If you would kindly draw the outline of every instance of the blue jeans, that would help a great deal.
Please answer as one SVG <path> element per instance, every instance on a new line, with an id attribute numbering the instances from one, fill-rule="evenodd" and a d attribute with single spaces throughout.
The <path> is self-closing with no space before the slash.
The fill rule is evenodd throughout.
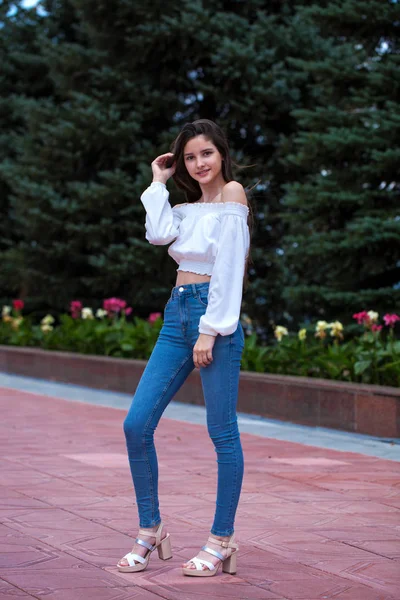
<path id="1" fill-rule="evenodd" d="M 199 335 L 198 329 L 199 319 L 206 312 L 209 282 L 174 287 L 164 310 L 164 323 L 136 390 L 131 406 L 124 422 L 124 427 L 130 466 L 138 507 L 140 527 L 148 528 L 158 525 L 161 521 L 158 497 L 158 466 L 154 440 L 154 432 L 163 412 L 194 368 L 193 349 Z M 207 414 L 207 427 L 217 455 L 218 479 L 215 516 L 211 534 L 228 537 L 234 530 L 234 521 L 243 479 L 243 456 L 236 413 L 241 357 L 244 346 L 244 333 L 240 321 L 235 332 L 226 336 L 217 335 L 213 349 L 213 360 L 207 367 L 199 367 Z"/>

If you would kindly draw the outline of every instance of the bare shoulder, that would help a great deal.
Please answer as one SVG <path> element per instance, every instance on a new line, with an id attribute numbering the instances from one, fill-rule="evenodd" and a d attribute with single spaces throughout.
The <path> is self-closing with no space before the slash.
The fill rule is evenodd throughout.
<path id="1" fill-rule="evenodd" d="M 246 206 L 248 205 L 247 198 L 243 186 L 239 182 L 235 181 L 231 181 L 224 185 L 221 195 L 221 200 L 224 202 L 236 202 L 242 204 Z"/>

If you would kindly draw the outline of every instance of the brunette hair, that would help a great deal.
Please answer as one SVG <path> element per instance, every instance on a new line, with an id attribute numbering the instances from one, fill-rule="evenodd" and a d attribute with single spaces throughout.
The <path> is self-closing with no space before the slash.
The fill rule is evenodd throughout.
<path id="1" fill-rule="evenodd" d="M 222 175 L 226 183 L 234 180 L 233 171 L 233 167 L 242 168 L 231 159 L 228 141 L 222 129 L 214 122 L 208 119 L 200 119 L 185 124 L 176 138 L 171 145 L 170 151 L 174 154 L 174 159 L 176 162 L 176 167 L 173 179 L 177 187 L 183 191 L 188 203 L 192 203 L 198 201 L 202 194 L 199 183 L 188 174 L 184 159 L 184 149 L 188 141 L 196 136 L 203 135 L 216 146 L 222 157 Z M 250 233 L 250 245 L 248 254 L 246 260 L 243 286 L 243 290 L 246 291 L 248 284 L 248 265 L 253 263 L 251 255 L 251 240 L 254 224 L 254 217 L 252 207 L 249 201 L 248 193 L 246 193 L 249 208 L 249 212 L 247 221 Z"/>

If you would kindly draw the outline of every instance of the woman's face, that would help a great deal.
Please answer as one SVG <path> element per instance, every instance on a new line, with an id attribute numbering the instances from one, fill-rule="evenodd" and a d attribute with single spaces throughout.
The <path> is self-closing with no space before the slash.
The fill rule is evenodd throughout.
<path id="1" fill-rule="evenodd" d="M 214 144 L 203 135 L 198 135 L 187 142 L 184 148 L 184 162 L 190 176 L 201 184 L 208 184 L 221 174 L 222 162 L 222 156 Z"/>

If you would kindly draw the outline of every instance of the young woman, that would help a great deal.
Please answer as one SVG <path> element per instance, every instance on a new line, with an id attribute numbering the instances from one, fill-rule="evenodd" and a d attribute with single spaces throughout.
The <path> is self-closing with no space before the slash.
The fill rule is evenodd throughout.
<path id="1" fill-rule="evenodd" d="M 185 125 L 172 146 L 172 152 L 157 157 L 152 163 L 153 181 L 140 198 L 146 210 L 145 237 L 151 244 L 162 245 L 175 241 L 167 251 L 178 264 L 176 284 L 164 309 L 164 323 L 155 346 L 137 388 L 124 424 L 129 460 L 138 507 L 140 529 L 133 548 L 117 565 L 121 572 L 141 571 L 146 568 L 152 551 L 157 547 L 160 559 L 172 558 L 170 538 L 160 518 L 158 495 L 158 467 L 153 435 L 162 413 L 194 368 L 199 367 L 206 407 L 208 431 L 216 449 L 218 468 L 218 483 L 215 515 L 210 537 L 197 556 L 182 565 L 184 575 L 211 576 L 217 574 L 220 563 L 224 572 L 235 573 L 238 546 L 234 541 L 234 520 L 241 490 L 243 471 L 243 458 L 236 413 L 240 366 L 244 342 L 244 332 L 239 320 L 244 279 L 250 245 L 249 210 L 243 186 L 233 180 L 228 144 L 222 130 L 212 121 L 202 119 Z M 171 208 L 166 183 L 172 175 L 179 188 L 185 191 L 187 202 Z"/>

